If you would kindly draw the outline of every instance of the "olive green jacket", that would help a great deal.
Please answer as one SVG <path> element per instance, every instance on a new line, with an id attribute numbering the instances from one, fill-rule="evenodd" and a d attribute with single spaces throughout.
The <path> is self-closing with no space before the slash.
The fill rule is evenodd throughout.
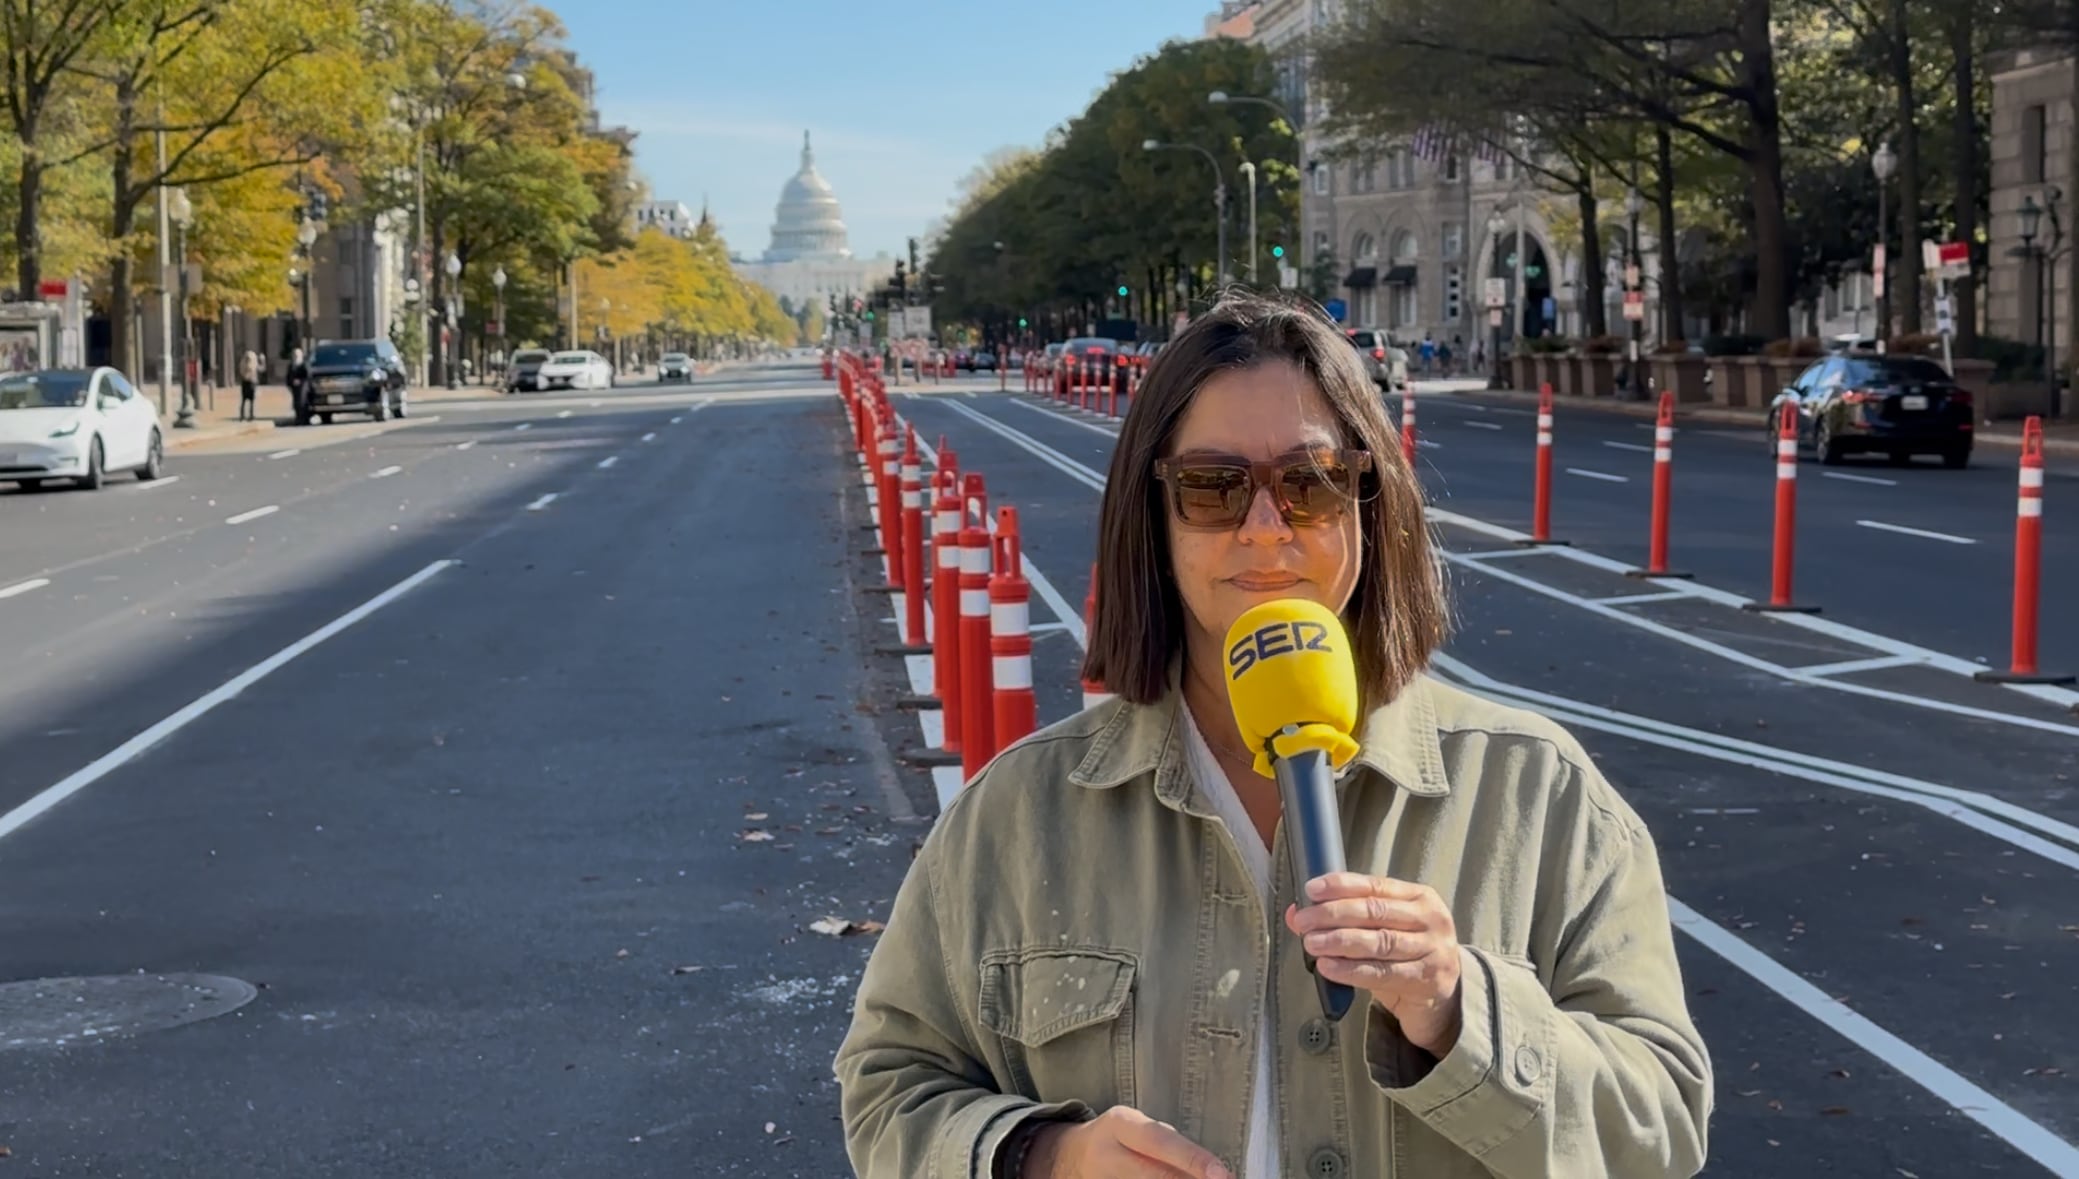
<path id="1" fill-rule="evenodd" d="M 1702 1168 L 1713 1089 L 1707 1053 L 1686 1009 L 1659 864 L 1649 833 L 1569 734 L 1551 722 L 1422 678 L 1365 721 L 1360 755 L 1338 779 L 1347 861 L 1351 870 L 1430 884 L 1452 912 L 1465 955 L 1462 1034 L 1441 1062 L 1412 1047 L 1382 1007 L 1361 1001 L 1339 1025 L 1324 1021 L 1297 936 L 1267 918 L 1232 835 L 1188 774 L 1177 691 L 1151 707 L 1111 700 L 1033 735 L 999 755 L 946 810 L 913 863 L 859 987 L 852 1026 L 835 1060 L 849 1157 L 863 1179 L 987 1179 L 1006 1136 L 1030 1118 L 1083 1118 L 1120 1103 L 1172 1124 L 1240 1174 L 1258 1029 L 1273 1037 L 1283 1176 L 1429 1179 L 1688 1176 Z M 1275 914 L 1296 898 L 1281 825 L 1273 852 Z"/>

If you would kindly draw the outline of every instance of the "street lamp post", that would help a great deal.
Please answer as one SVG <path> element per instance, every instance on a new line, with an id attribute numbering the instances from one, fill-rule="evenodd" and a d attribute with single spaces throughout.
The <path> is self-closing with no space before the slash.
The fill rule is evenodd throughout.
<path id="1" fill-rule="evenodd" d="M 508 276 L 500 264 L 494 271 L 491 278 L 494 287 L 495 313 L 497 324 L 498 348 L 501 366 L 507 362 L 507 333 L 505 325 L 505 312 L 503 302 L 503 291 L 508 281 Z"/>
<path id="2" fill-rule="evenodd" d="M 175 337 L 175 363 L 181 390 L 180 407 L 174 423 L 176 428 L 194 428 L 196 390 L 188 378 L 188 358 L 192 353 L 188 312 L 190 294 L 189 289 L 187 259 L 187 234 L 193 223 L 193 207 L 184 186 L 172 190 L 169 206 L 169 216 L 175 231 L 175 255 L 180 268 L 178 284 L 178 308 L 179 330 Z"/>
<path id="3" fill-rule="evenodd" d="M 1501 312 L 1498 308 L 1489 308 L 1491 343 L 1489 356 L 1491 369 L 1490 388 L 1502 389 L 1501 345 L 1502 341 Z M 1498 207 L 1491 212 L 1487 223 L 1490 239 L 1493 261 L 1490 268 L 1499 271 L 1501 264 L 1500 247 L 1502 236 L 1508 229 L 1508 222 Z M 1520 240 L 1516 248 L 1521 249 Z"/>
<path id="4" fill-rule="evenodd" d="M 1248 234 L 1249 248 L 1246 267 L 1248 281 L 1251 286 L 1256 285 L 1258 276 L 1257 192 L 1255 163 L 1245 160 L 1238 169 L 1248 178 Z"/>
<path id="5" fill-rule="evenodd" d="M 1306 241 L 1305 226 L 1305 178 L 1307 170 L 1304 163 L 1305 145 L 1298 124 L 1282 104 L 1266 97 L 1233 95 L 1217 90 L 1208 93 L 1208 102 L 1212 105 L 1248 104 L 1262 106 L 1276 113 L 1293 132 L 1295 155 L 1295 174 L 1299 179 L 1298 205 L 1299 223 L 1297 231 L 1302 242 Z M 1256 260 L 1254 235 L 1252 230 L 1250 265 L 1250 277 L 1253 284 L 1256 277 Z M 1254 192 L 1252 179 L 1252 226 Z"/>
<path id="6" fill-rule="evenodd" d="M 1224 173 L 1217 159 L 1208 149 L 1192 144 L 1171 144 L 1152 139 L 1145 139 L 1142 146 L 1144 151 L 1173 150 L 1193 151 L 1205 157 L 1214 170 L 1216 178 L 1215 198 L 1216 216 L 1216 286 L 1224 287 L 1228 279 L 1225 211 L 1227 196 Z"/>
<path id="7" fill-rule="evenodd" d="M 2037 261 L 2038 273 L 2035 277 L 2037 302 L 2037 336 L 2043 346 L 2043 371 L 2048 390 L 2049 417 L 2054 420 L 2061 416 L 2061 385 L 2055 353 L 2056 324 L 2055 287 L 2052 267 L 2060 254 L 2064 233 L 2056 208 L 2062 192 L 2052 186 L 2046 192 L 2046 205 L 2038 205 L 2033 195 L 2026 196 L 2019 210 L 2023 256 Z M 2049 243 L 2041 248 L 2036 245 L 2042 219 L 2047 212 L 2051 221 Z"/>
<path id="8" fill-rule="evenodd" d="M 1885 140 L 1871 158 L 1871 168 L 1878 183 L 1879 211 L 1876 250 L 1877 262 L 1874 268 L 1880 285 L 1877 295 L 1877 352 L 1887 351 L 1891 319 L 1888 274 L 1887 244 L 1889 237 L 1888 214 L 1888 181 L 1895 172 L 1897 161 L 1891 146 Z M 1917 297 L 1917 292 L 1911 292 L 1908 297 Z M 1905 248 L 1912 248 L 1908 241 Z"/>
<path id="9" fill-rule="evenodd" d="M 1625 205 L 1629 220 L 1629 236 L 1630 256 L 1625 275 L 1626 315 L 1631 316 L 1630 295 L 1639 294 L 1640 300 L 1636 318 L 1631 319 L 1630 366 L 1630 388 L 1635 399 L 1644 395 L 1644 388 L 1640 381 L 1640 370 L 1644 321 L 1643 278 L 1643 257 L 1639 239 L 1640 219 L 1644 205 L 1643 195 L 1635 184 L 1627 192 Z"/>
<path id="10" fill-rule="evenodd" d="M 458 374 L 463 355 L 462 326 L 463 305 L 460 281 L 463 265 L 457 253 L 451 251 L 446 260 L 444 267 L 448 280 L 449 293 L 447 311 L 447 316 L 452 348 L 448 355 L 447 370 L 447 387 L 452 390 L 458 388 Z"/>
<path id="11" fill-rule="evenodd" d="M 300 286 L 301 314 L 298 333 L 299 343 L 308 346 L 312 332 L 311 290 L 310 285 L 313 266 L 313 248 L 318 235 L 317 226 L 308 216 L 299 212 L 300 222 L 297 233 L 299 248 L 298 255 L 302 260 Z"/>

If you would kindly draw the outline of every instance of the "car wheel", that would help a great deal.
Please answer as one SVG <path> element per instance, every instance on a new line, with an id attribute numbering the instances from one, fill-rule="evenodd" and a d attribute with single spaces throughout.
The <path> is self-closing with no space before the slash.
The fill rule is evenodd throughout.
<path id="1" fill-rule="evenodd" d="M 138 481 L 147 482 L 158 479 L 163 472 L 163 439 L 159 430 L 155 428 L 150 436 L 146 461 L 134 473 Z"/>
<path id="2" fill-rule="evenodd" d="M 1965 469 L 1969 464 L 1972 449 L 1969 445 L 1948 448 L 1942 454 L 1943 465 L 1949 469 Z"/>
<path id="3" fill-rule="evenodd" d="M 1814 444 L 1820 462 L 1824 465 L 1841 465 L 1845 453 L 1829 422 L 1823 417 L 1816 425 Z"/>
<path id="4" fill-rule="evenodd" d="M 97 490 L 104 486 L 105 480 L 105 456 L 101 440 L 97 436 L 90 442 L 87 473 L 78 479 L 78 486 L 87 490 Z"/>
<path id="5" fill-rule="evenodd" d="M 36 492 L 42 489 L 44 481 L 40 479 L 23 479 L 16 482 L 18 486 L 23 492 Z"/>

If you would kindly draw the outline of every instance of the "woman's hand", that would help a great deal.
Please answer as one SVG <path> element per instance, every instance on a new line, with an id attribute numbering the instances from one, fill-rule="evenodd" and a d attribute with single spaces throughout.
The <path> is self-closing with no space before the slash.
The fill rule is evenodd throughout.
<path id="1" fill-rule="evenodd" d="M 1036 1138 L 1020 1175 L 1025 1179 L 1213 1179 L 1230 1179 L 1229 1172 L 1212 1153 L 1187 1139 L 1173 1127 L 1128 1107 L 1116 1105 L 1091 1121 L 1049 1127 Z"/>
<path id="2" fill-rule="evenodd" d="M 1319 976 L 1369 992 L 1398 1022 L 1408 1041 L 1441 1060 L 1457 1042 L 1461 1011 L 1461 952 L 1451 914 L 1433 889 L 1425 885 L 1343 871 L 1326 875 L 1306 884 L 1310 907 L 1287 907 L 1286 922 L 1316 961 Z"/>

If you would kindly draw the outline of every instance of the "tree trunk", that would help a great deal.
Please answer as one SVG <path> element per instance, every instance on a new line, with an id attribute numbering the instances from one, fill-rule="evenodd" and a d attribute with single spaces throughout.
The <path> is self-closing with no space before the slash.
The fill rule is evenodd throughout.
<path id="1" fill-rule="evenodd" d="M 449 357 L 449 344 L 444 338 L 447 322 L 445 255 L 444 245 L 445 221 L 435 217 L 430 227 L 431 240 L 427 266 L 430 277 L 430 290 L 422 307 L 428 321 L 426 349 L 429 359 L 428 386 L 438 387 L 445 384 Z M 573 319 L 580 325 L 584 319 L 582 308 L 575 303 L 578 292 L 573 290 Z M 578 350 L 587 346 L 574 338 L 571 347 Z M 303 265 L 308 266 L 310 260 L 306 258 Z"/>
<path id="2" fill-rule="evenodd" d="M 1602 246 L 1598 221 L 1599 207 L 1592 183 L 1592 176 L 1584 176 L 1584 183 L 1576 189 L 1577 205 L 1581 223 L 1582 263 L 1580 269 L 1581 306 L 1584 317 L 1583 336 L 1590 338 L 1608 335 Z"/>
<path id="3" fill-rule="evenodd" d="M 1773 338 L 1787 338 L 1790 329 L 1787 245 L 1789 240 L 1782 186 L 1782 156 L 1780 111 L 1771 30 L 1773 0 L 1740 0 L 1739 41 L 1744 64 L 1751 137 L 1749 163 L 1754 240 L 1757 253 L 1756 286 L 1752 301 L 1749 330 Z"/>
<path id="4" fill-rule="evenodd" d="M 1896 93 L 1899 142 L 1898 256 L 1889 268 L 1895 278 L 1887 277 L 1887 291 L 1891 293 L 1902 335 L 1914 335 L 1922 332 L 1921 181 L 1915 88 L 1909 32 L 1908 0 L 1890 0 L 1890 29 L 1886 48 Z"/>
<path id="5" fill-rule="evenodd" d="M 1954 218 L 1957 240 L 1976 247 L 1980 198 L 1975 85 L 1975 19 L 1974 4 L 1954 4 L 1948 30 L 1954 60 L 1952 77 L 1955 107 L 1953 125 Z M 1975 356 L 1978 336 L 1976 305 L 1976 269 L 1950 284 L 1954 298 L 1956 329 L 1954 344 L 1957 355 Z"/>
<path id="6" fill-rule="evenodd" d="M 18 273 L 19 297 L 25 301 L 37 298 L 41 280 L 40 229 L 39 219 L 45 167 L 38 146 L 33 137 L 25 136 L 20 143 L 21 156 L 18 187 L 18 215 L 14 241 L 18 252 Z"/>
<path id="7" fill-rule="evenodd" d="M 2062 356 L 2069 358 L 2074 354 L 2074 343 L 2079 340 L 2079 298 L 2071 297 L 2079 291 L 2079 248 L 2074 248 L 2073 233 L 2074 225 L 2065 212 L 2067 219 L 2065 244 L 2065 323 L 2054 344 L 2063 350 Z M 2079 194 L 2079 151 L 2067 150 L 2068 165 L 2065 208 L 2070 211 L 2072 194 Z M 2046 322 L 2053 322 L 2048 317 L 2056 314 L 2059 297 L 2054 272 L 2051 280 L 2050 305 L 2045 311 Z M 2070 416 L 2073 411 L 2070 396 L 2061 396 L 2058 402 L 2059 416 Z M 2075 55 L 2071 63 L 2072 83 L 2079 84 L 2079 55 Z M 2068 358 L 2058 369 L 2060 381 L 2066 380 L 2072 370 Z M 2079 25 L 2079 8 L 2074 8 L 2071 19 Z"/>
<path id="8" fill-rule="evenodd" d="M 1681 287 L 1675 209 L 1676 179 L 1674 173 L 1671 130 L 1664 124 L 1656 124 L 1656 208 L 1658 219 L 1658 256 L 1660 276 L 1661 341 L 1685 340 L 1686 329 Z"/>
<path id="9" fill-rule="evenodd" d="M 142 353 L 141 341 L 133 340 L 134 320 L 134 258 L 129 235 L 135 228 L 135 201 L 128 198 L 133 181 L 136 122 L 136 92 L 127 80 L 118 84 L 116 92 L 117 108 L 116 132 L 112 157 L 113 206 L 110 227 L 111 239 L 118 247 L 111 263 L 109 302 L 111 366 L 127 375 L 133 383 L 141 386 L 146 379 L 139 359 Z"/>

